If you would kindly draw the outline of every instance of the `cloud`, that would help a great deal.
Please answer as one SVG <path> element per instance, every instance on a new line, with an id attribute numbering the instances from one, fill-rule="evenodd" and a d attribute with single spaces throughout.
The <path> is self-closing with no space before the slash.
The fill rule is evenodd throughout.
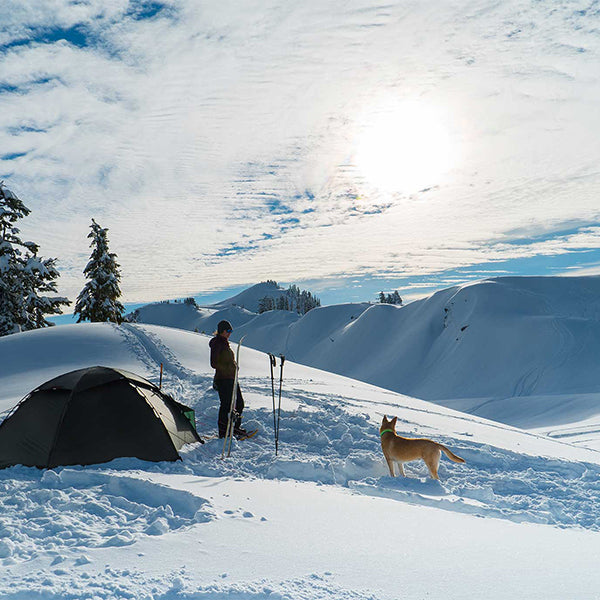
<path id="1" fill-rule="evenodd" d="M 285 281 L 346 279 L 346 275 L 391 277 L 433 274 L 478 264 L 597 248 L 600 149 L 596 140 L 600 116 L 593 101 L 600 90 L 595 54 L 600 48 L 594 28 L 600 17 L 563 6 L 551 10 L 535 2 L 480 3 L 479 8 L 446 4 L 377 6 L 361 0 L 298 4 L 270 0 L 235 2 L 11 1 L 2 4 L 0 15 L 6 26 L 0 40 L 0 174 L 33 211 L 20 229 L 41 244 L 44 255 L 60 257 L 62 293 L 74 297 L 81 288 L 88 253 L 86 234 L 92 216 L 106 228 L 123 270 L 123 291 L 127 302 L 181 296 L 269 278 Z M 367 179 L 356 163 L 357 145 L 372 116 L 397 99 L 406 99 L 435 111 L 460 157 L 453 169 L 432 179 L 421 191 L 388 192 Z"/>
<path id="2" fill-rule="evenodd" d="M 585 264 L 572 267 L 564 271 L 561 275 L 568 276 L 600 276 L 600 262 L 591 264 Z"/>

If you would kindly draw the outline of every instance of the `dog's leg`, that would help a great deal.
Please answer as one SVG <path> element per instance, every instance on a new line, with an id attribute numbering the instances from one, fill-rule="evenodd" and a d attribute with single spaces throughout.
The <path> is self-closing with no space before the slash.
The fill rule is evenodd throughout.
<path id="1" fill-rule="evenodd" d="M 441 453 L 438 449 L 433 455 L 428 455 L 424 460 L 427 466 L 431 476 L 435 480 L 439 480 L 438 471 L 439 464 Z"/>
<path id="2" fill-rule="evenodd" d="M 391 477 L 395 477 L 394 470 L 394 462 L 386 456 L 385 458 L 389 468 L 390 474 Z"/>
<path id="3" fill-rule="evenodd" d="M 402 462 L 397 462 L 398 467 L 400 474 L 404 477 L 406 476 L 405 473 Z"/>

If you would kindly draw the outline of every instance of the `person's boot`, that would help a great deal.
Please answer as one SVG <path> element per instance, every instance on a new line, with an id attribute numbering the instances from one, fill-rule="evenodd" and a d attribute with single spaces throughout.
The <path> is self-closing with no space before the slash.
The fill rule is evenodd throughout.
<path id="1" fill-rule="evenodd" d="M 247 431 L 243 428 L 241 426 L 242 416 L 236 413 L 235 412 L 234 431 L 234 436 L 237 438 L 242 438 L 247 436 Z"/>

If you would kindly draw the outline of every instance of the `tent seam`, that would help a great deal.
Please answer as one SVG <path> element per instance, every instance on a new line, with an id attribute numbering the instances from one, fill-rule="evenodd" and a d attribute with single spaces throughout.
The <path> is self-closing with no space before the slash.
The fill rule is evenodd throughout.
<path id="1" fill-rule="evenodd" d="M 145 402 L 150 408 L 156 417 L 162 425 L 162 430 L 166 436 L 174 451 L 177 457 L 176 461 L 177 460 L 182 460 L 178 450 L 175 445 L 175 444 L 160 415 L 153 405 L 144 394 L 141 394 L 137 388 L 136 384 L 130 383 L 135 388 L 137 393 L 141 395 Z M 150 391 L 154 393 L 154 390 L 150 389 Z"/>

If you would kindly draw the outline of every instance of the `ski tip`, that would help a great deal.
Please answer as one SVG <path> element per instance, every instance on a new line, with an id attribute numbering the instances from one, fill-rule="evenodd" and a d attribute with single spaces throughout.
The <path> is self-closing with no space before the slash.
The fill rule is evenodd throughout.
<path id="1" fill-rule="evenodd" d="M 249 439 L 253 437 L 258 433 L 258 429 L 254 429 L 254 430 L 246 432 L 246 434 L 242 436 L 236 437 L 237 441 L 241 441 Z"/>

